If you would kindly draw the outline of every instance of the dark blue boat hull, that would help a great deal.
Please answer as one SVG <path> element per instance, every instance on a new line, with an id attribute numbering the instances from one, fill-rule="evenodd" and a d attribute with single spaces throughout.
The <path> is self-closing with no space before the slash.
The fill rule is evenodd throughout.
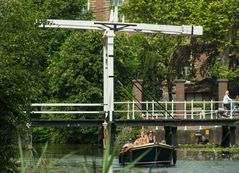
<path id="1" fill-rule="evenodd" d="M 169 145 L 163 144 L 152 144 L 150 145 L 144 145 L 137 147 L 133 148 L 130 150 L 125 152 L 121 152 L 119 156 L 119 163 L 122 165 L 129 164 L 133 162 L 133 161 L 141 156 L 143 158 L 141 158 L 134 164 L 137 165 L 148 165 L 152 164 L 163 165 L 172 165 L 176 164 L 176 153 L 175 148 Z"/>

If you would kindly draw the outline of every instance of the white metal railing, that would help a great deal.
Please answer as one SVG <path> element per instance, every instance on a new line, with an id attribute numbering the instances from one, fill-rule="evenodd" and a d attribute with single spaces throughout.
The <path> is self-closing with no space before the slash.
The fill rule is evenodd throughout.
<path id="1" fill-rule="evenodd" d="M 31 109 L 30 113 L 33 114 L 104 114 L 103 107 L 104 106 L 103 103 L 34 103 L 32 104 L 31 105 Z M 59 107 L 69 109 L 67 110 L 60 110 L 59 111 Z M 82 108 L 87 108 L 90 110 L 82 110 Z M 74 107 L 74 109 L 79 109 L 77 110 L 68 110 L 71 109 Z M 34 110 L 35 108 L 39 109 L 40 107 L 40 110 Z M 54 109 L 58 108 L 57 110 Z M 98 110 L 100 111 L 95 111 Z"/>
<path id="2" fill-rule="evenodd" d="M 153 101 L 143 101 L 139 103 L 134 101 L 120 102 L 115 102 L 115 111 L 113 112 L 120 113 L 127 113 L 127 119 L 135 119 L 135 115 L 136 113 L 142 116 L 147 119 L 155 119 L 162 118 L 166 119 L 171 118 L 177 116 L 177 118 L 179 117 L 183 117 L 183 119 L 213 119 L 218 118 L 218 113 L 224 113 L 224 112 L 222 101 L 216 101 L 212 100 L 208 101 L 193 101 L 195 100 L 187 101 L 157 101 L 151 100 Z M 235 105 L 239 104 L 239 101 L 233 101 L 229 104 L 231 104 L 231 110 L 228 110 L 229 116 L 231 119 L 235 113 L 239 113 L 239 108 L 235 106 Z M 136 104 L 141 105 L 142 109 L 137 109 Z M 177 108 L 180 103 L 182 108 L 184 109 L 175 109 Z M 123 108 L 127 108 L 127 110 L 121 109 Z"/>
<path id="3" fill-rule="evenodd" d="M 140 116 L 146 119 L 166 119 L 174 117 L 186 119 L 213 119 L 218 118 L 218 113 L 224 113 L 223 107 L 221 101 L 193 101 L 195 100 L 189 101 L 143 101 L 139 103 L 134 101 L 118 102 L 114 102 L 115 113 L 124 116 L 128 119 L 135 119 Z M 103 108 L 104 104 L 102 103 L 33 103 L 31 105 L 31 109 L 30 113 L 35 114 L 104 114 Z M 228 111 L 231 119 L 235 113 L 239 113 L 239 109 L 233 105 L 239 104 L 239 101 L 233 101 L 230 103 L 232 109 Z M 180 103 L 182 109 L 176 109 Z M 139 105 L 143 109 L 139 109 L 135 104 Z"/>

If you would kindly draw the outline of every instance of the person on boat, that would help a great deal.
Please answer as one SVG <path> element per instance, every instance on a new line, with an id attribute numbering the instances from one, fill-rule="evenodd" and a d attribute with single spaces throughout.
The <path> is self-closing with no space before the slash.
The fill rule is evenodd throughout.
<path id="1" fill-rule="evenodd" d="M 225 110 L 224 115 L 224 116 L 228 116 L 228 110 L 231 110 L 231 103 L 229 103 L 233 100 L 229 97 L 229 93 L 228 89 L 225 93 L 225 96 L 223 98 L 223 106 Z"/>
<path id="2" fill-rule="evenodd" d="M 135 146 L 143 145 L 148 143 L 148 136 L 143 133 L 140 134 L 142 135 L 137 135 L 137 137 L 134 143 L 132 144 Z"/>
<path id="3" fill-rule="evenodd" d="M 142 134 L 141 137 L 141 145 L 149 143 L 148 142 L 148 136 L 144 134 Z"/>
<path id="4" fill-rule="evenodd" d="M 150 143 L 155 143 L 155 136 L 154 136 L 152 131 L 148 131 L 150 132 L 147 132 L 147 134 L 141 133 L 141 135 L 137 135 L 137 139 L 135 141 L 133 145 L 135 146 L 142 145 Z"/>
<path id="5" fill-rule="evenodd" d="M 123 151 L 125 152 L 129 150 L 133 147 L 132 139 L 130 137 L 127 143 L 123 145 L 122 150 Z"/>
<path id="6" fill-rule="evenodd" d="M 148 131 L 147 136 L 148 140 L 147 143 L 155 143 L 156 139 L 155 141 L 155 135 L 154 137 L 153 131 L 149 130 L 151 131 Z"/>
<path id="7" fill-rule="evenodd" d="M 133 146 L 137 146 L 142 144 L 142 142 L 141 135 L 137 135 L 137 137 L 133 144 Z"/>
<path id="8" fill-rule="evenodd" d="M 132 143 L 132 139 L 130 137 L 127 143 L 123 145 L 123 148 L 127 148 L 133 145 Z"/>

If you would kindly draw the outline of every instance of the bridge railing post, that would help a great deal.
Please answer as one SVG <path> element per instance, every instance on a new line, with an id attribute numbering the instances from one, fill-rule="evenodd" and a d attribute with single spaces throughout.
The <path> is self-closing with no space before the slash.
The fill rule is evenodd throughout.
<path id="1" fill-rule="evenodd" d="M 165 102 L 165 109 L 168 110 L 167 99 Z M 165 117 L 166 120 L 168 117 L 168 112 L 166 112 Z"/>
<path id="2" fill-rule="evenodd" d="M 213 100 L 211 100 L 210 103 L 210 108 L 211 110 L 210 109 L 211 115 L 211 119 L 213 119 Z"/>
<path id="3" fill-rule="evenodd" d="M 135 106 L 134 108 L 135 104 L 133 99 L 132 104 L 132 119 L 135 119 Z"/>
<path id="4" fill-rule="evenodd" d="M 127 105 L 127 119 L 130 119 L 130 104 L 128 100 Z"/>
<path id="5" fill-rule="evenodd" d="M 206 109 L 205 100 L 203 100 L 203 109 L 202 114 L 203 112 L 203 118 L 206 119 L 206 114 L 205 116 Z"/>
<path id="6" fill-rule="evenodd" d="M 156 119 L 158 119 L 158 115 L 160 110 L 156 111 L 158 110 L 155 110 L 156 115 Z M 157 102 L 156 103 L 157 105 Z M 156 108 L 157 108 L 157 107 L 156 106 Z"/>
<path id="7" fill-rule="evenodd" d="M 193 114 L 193 108 L 194 104 L 193 106 L 193 100 L 191 100 L 191 119 L 194 119 Z"/>
<path id="8" fill-rule="evenodd" d="M 185 109 L 184 114 L 184 119 L 187 119 L 187 101 L 185 101 L 184 104 L 184 111 Z M 184 130 L 187 130 L 187 126 L 186 127 L 185 125 Z"/>
<path id="9" fill-rule="evenodd" d="M 147 100 L 146 103 L 146 119 L 149 119 L 149 112 L 148 114 L 149 104 Z"/>
<path id="10" fill-rule="evenodd" d="M 154 119 L 155 119 L 155 115 L 154 104 L 154 100 L 152 100 L 152 114 Z"/>
<path id="11" fill-rule="evenodd" d="M 202 118 L 202 112 L 200 112 L 199 115 L 200 121 Z M 202 128 L 201 124 L 199 127 L 199 130 L 203 129 Z"/>
<path id="12" fill-rule="evenodd" d="M 174 116 L 174 101 L 172 99 L 171 103 L 171 107 L 172 113 L 171 114 L 173 118 Z"/>
<path id="13" fill-rule="evenodd" d="M 233 113 L 232 108 L 233 110 L 232 105 L 233 107 L 233 102 L 231 100 L 230 103 L 230 119 L 234 118 L 233 117 Z"/>

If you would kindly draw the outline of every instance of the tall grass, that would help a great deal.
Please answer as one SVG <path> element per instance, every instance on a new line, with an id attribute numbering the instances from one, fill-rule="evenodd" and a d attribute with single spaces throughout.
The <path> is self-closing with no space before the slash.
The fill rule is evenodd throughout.
<path id="1" fill-rule="evenodd" d="M 20 137 L 18 139 L 19 155 L 20 169 L 20 173 L 24 173 L 39 172 L 49 172 L 50 167 L 47 166 L 48 162 L 45 156 L 46 150 L 47 152 L 48 143 L 46 143 L 46 144 L 42 150 L 40 157 L 38 159 L 34 156 L 34 152 L 36 153 L 34 149 L 30 149 L 26 151 L 24 151 Z"/>
<path id="2" fill-rule="evenodd" d="M 48 143 L 46 143 L 41 152 L 40 157 L 35 155 L 37 155 L 34 149 L 28 151 L 24 151 L 22 145 L 20 137 L 19 137 L 18 141 L 19 153 L 19 161 L 20 163 L 19 168 L 19 172 L 22 173 L 48 173 L 55 172 L 53 164 L 49 163 L 49 161 L 46 157 L 47 147 L 48 147 Z M 116 147 L 112 148 L 110 141 L 110 138 L 108 138 L 106 148 L 103 153 L 102 173 L 113 173 L 113 161 L 115 157 L 119 155 L 120 148 L 118 144 L 115 144 Z M 96 169 L 96 163 L 92 161 L 92 168 L 90 169 L 87 164 L 83 164 L 79 165 L 79 171 L 75 171 L 77 172 L 82 173 L 99 173 L 99 170 Z M 118 172 L 120 173 L 128 173 L 135 165 L 147 152 L 146 152 L 136 159 L 131 163 L 124 167 Z M 62 160 L 66 159 L 72 155 L 72 153 L 63 157 Z M 73 171 L 67 170 L 65 171 L 67 172 L 71 172 Z M 149 173 L 150 173 L 151 169 L 150 168 Z M 163 173 L 167 173 L 165 172 L 160 172 Z"/>

